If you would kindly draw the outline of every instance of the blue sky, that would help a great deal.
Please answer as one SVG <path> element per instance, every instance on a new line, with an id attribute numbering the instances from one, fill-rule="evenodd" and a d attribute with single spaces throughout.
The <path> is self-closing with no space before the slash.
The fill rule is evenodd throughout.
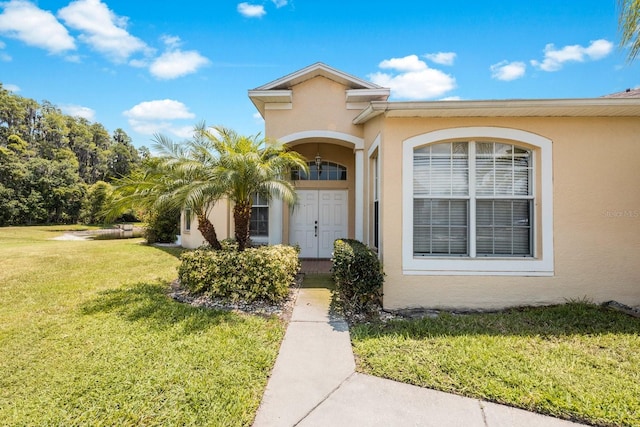
<path id="1" fill-rule="evenodd" d="M 179 141 L 186 138 L 196 123 L 228 126 L 247 136 L 263 131 L 263 123 L 246 92 L 318 61 L 391 89 L 391 100 L 566 98 L 596 97 L 640 86 L 640 60 L 628 64 L 625 51 L 618 48 L 617 0 L 551 0 L 419 1 L 373 2 L 341 0 L 183 1 L 94 0 L 56 1 L 0 0 L 0 83 L 17 94 L 40 101 L 48 100 L 66 112 L 103 123 L 110 132 L 122 127 L 132 138 L 136 146 L 149 145 L 157 132 Z"/>

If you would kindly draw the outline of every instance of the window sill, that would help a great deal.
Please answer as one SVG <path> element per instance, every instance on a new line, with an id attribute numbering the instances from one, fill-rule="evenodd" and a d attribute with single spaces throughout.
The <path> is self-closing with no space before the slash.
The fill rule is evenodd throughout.
<path id="1" fill-rule="evenodd" d="M 250 240 L 252 244 L 261 246 L 264 245 L 268 245 L 269 243 L 269 237 L 267 236 L 250 236 Z"/>
<path id="2" fill-rule="evenodd" d="M 553 262 L 548 260 L 531 258 L 527 259 L 521 258 L 495 258 L 489 259 L 483 258 L 467 259 L 436 258 L 412 257 L 409 259 L 405 259 L 403 263 L 403 275 L 425 275 L 444 276 L 457 275 L 470 276 L 475 275 L 498 276 L 554 276 L 554 271 Z"/>

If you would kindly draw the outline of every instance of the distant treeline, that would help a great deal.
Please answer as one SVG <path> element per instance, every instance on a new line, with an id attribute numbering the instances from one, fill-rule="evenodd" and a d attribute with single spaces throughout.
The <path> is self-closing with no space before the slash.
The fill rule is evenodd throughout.
<path id="1" fill-rule="evenodd" d="M 12 93 L 0 85 L 0 225 L 17 225 L 85 222 L 92 223 L 101 221 L 101 211 L 109 196 L 110 188 L 109 182 L 139 169 L 143 161 L 149 157 L 149 150 L 143 147 L 138 151 L 132 144 L 131 138 L 121 129 L 116 129 L 111 136 L 101 123 L 92 123 L 85 119 L 64 114 L 54 105 L 46 101 L 39 103 Z"/>

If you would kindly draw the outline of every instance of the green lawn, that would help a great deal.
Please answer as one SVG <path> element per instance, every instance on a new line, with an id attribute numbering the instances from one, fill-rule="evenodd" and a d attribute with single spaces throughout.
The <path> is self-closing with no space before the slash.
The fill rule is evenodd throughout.
<path id="1" fill-rule="evenodd" d="M 177 303 L 166 296 L 167 285 L 176 275 L 178 249 L 162 249 L 144 245 L 140 239 L 101 241 L 57 241 L 48 239 L 62 234 L 65 227 L 0 227 L 0 425 L 225 425 L 251 425 L 286 327 L 280 320 L 195 308 Z"/>
<path id="2" fill-rule="evenodd" d="M 397 321 L 386 325 L 359 325 L 352 328 L 351 333 L 359 371 L 417 385 L 506 404 L 563 418 L 577 420 L 597 425 L 640 426 L 640 319 L 585 303 L 572 303 L 562 306 L 514 310 L 503 313 L 460 315 L 442 314 L 437 318 L 414 321 Z"/>

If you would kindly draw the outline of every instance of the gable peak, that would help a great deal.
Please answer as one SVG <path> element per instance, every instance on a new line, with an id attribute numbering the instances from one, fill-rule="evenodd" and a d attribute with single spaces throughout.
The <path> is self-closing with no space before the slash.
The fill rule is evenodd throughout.
<path id="1" fill-rule="evenodd" d="M 383 89 L 382 87 L 375 84 L 338 70 L 321 62 L 317 62 L 313 64 L 294 72 L 254 89 L 255 91 L 274 90 L 286 90 L 307 80 L 320 76 L 324 77 L 337 82 L 351 89 Z"/>

